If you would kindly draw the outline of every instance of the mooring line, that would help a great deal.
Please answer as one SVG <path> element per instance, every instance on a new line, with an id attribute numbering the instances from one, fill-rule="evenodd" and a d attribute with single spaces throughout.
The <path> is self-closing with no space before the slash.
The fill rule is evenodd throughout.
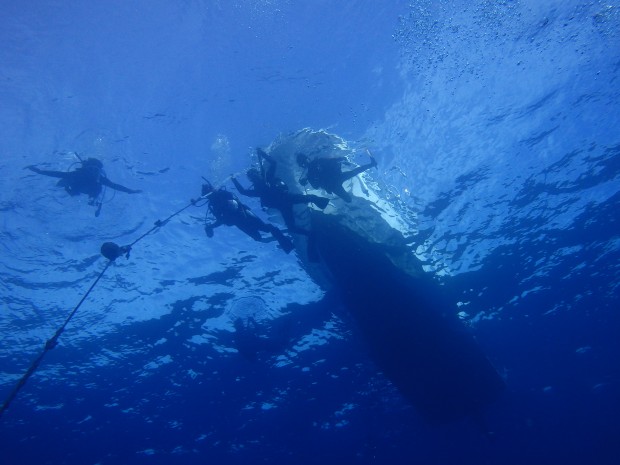
<path id="1" fill-rule="evenodd" d="M 152 228 L 128 245 L 124 246 L 120 246 L 112 242 L 106 242 L 101 247 L 101 253 L 108 261 L 104 268 L 94 281 L 78 303 L 73 309 L 63 323 L 46 343 L 43 349 L 11 391 L 0 408 L 0 419 L 21 389 L 35 372 L 47 353 L 55 347 L 58 343 L 58 339 L 83 303 L 96 286 L 115 259 L 124 254 L 128 259 L 132 247 L 151 233 L 167 224 L 171 219 L 184 211 L 191 206 L 196 205 L 199 201 L 207 199 L 211 193 L 209 193 L 196 199 L 192 199 L 187 205 L 173 213 L 163 220 L 157 220 Z"/>
<path id="2" fill-rule="evenodd" d="M 57 330 L 54 335 L 46 343 L 43 349 L 38 356 L 32 363 L 26 372 L 17 383 L 9 394 L 5 401 L 0 408 L 0 418 L 4 412 L 5 412 L 20 390 L 26 383 L 29 378 L 36 370 L 46 354 L 55 347 L 56 347 L 58 339 L 79 308 L 97 284 L 112 263 L 112 261 L 108 261 L 106 265 L 76 306 L 71 312 L 64 322 Z"/>

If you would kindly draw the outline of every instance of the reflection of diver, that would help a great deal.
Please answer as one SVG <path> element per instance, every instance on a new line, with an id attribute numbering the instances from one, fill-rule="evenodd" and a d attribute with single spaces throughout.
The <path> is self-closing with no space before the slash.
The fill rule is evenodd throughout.
<path id="1" fill-rule="evenodd" d="M 74 170 L 70 171 L 64 171 L 42 170 L 35 166 L 31 165 L 26 167 L 35 173 L 53 177 L 60 178 L 57 185 L 65 188 L 66 192 L 73 196 L 81 194 L 85 194 L 89 196 L 89 204 L 98 206 L 96 214 L 98 216 L 102 204 L 101 200 L 97 201 L 101 194 L 104 187 L 108 187 L 114 190 L 132 194 L 141 192 L 141 190 L 134 190 L 112 182 L 106 175 L 103 169 L 103 165 L 101 161 L 95 158 L 89 158 L 81 162 L 80 166 Z"/>
<path id="2" fill-rule="evenodd" d="M 331 194 L 335 194 L 347 202 L 351 202 L 351 195 L 345 191 L 342 185 L 345 181 L 369 169 L 377 166 L 376 159 L 369 154 L 371 158 L 370 163 L 355 168 L 349 171 L 343 172 L 341 167 L 342 163 L 347 161 L 346 157 L 328 158 L 318 158 L 310 159 L 302 153 L 298 153 L 296 157 L 298 165 L 307 170 L 304 176 L 299 179 L 300 184 L 305 185 L 309 182 L 315 189 L 321 188 Z"/>
<path id="3" fill-rule="evenodd" d="M 223 224 L 237 227 L 256 241 L 267 242 L 272 239 L 262 237 L 261 232 L 269 232 L 287 254 L 293 250 L 294 246 L 291 240 L 287 237 L 276 227 L 263 221 L 258 217 L 232 193 L 223 188 L 216 189 L 207 181 L 202 187 L 202 196 L 208 195 L 209 211 L 216 220 L 205 225 L 205 231 L 208 237 L 212 237 L 215 228 Z"/>

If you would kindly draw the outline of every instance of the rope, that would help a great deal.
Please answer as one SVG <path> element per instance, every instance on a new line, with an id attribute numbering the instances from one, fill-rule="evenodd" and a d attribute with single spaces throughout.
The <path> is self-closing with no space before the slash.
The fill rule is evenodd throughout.
<path id="1" fill-rule="evenodd" d="M 0 419 L 18 393 L 28 380 L 35 372 L 47 353 L 55 347 L 58 343 L 59 338 L 71 320 L 88 296 L 98 283 L 115 259 L 124 254 L 129 258 L 130 248 L 156 230 L 162 227 L 170 221 L 173 217 L 177 216 L 191 206 L 196 204 L 201 200 L 205 200 L 210 196 L 212 192 L 208 192 L 197 199 L 192 199 L 187 205 L 173 213 L 163 220 L 157 220 L 153 227 L 139 237 L 130 244 L 126 246 L 119 246 L 115 243 L 109 242 L 104 243 L 101 248 L 101 252 L 104 257 L 108 258 L 106 265 L 76 306 L 55 333 L 46 343 L 43 349 L 11 391 L 0 408 Z"/>
<path id="2" fill-rule="evenodd" d="M 191 199 L 189 203 L 185 206 L 177 211 L 173 213 L 163 220 L 157 220 L 152 228 L 143 234 L 130 244 L 126 246 L 126 250 L 122 251 L 127 253 L 128 257 L 131 247 L 156 230 L 168 223 L 171 219 L 184 211 L 191 206 L 196 205 L 199 201 L 207 199 L 216 189 L 215 187 L 212 192 L 202 195 L 197 199 Z M 222 185 L 228 180 L 236 176 L 236 173 L 226 177 L 218 186 Z"/>
<path id="3" fill-rule="evenodd" d="M 143 234 L 126 247 L 130 248 L 147 236 L 156 230 L 162 227 L 170 221 L 174 217 L 178 215 L 184 211 L 191 206 L 196 204 L 196 203 L 204 198 L 208 197 L 209 193 L 208 195 L 202 196 L 198 199 L 194 200 L 193 198 L 187 205 L 180 209 L 175 212 L 162 221 L 161 220 L 157 220 L 152 228 Z"/>
<path id="4" fill-rule="evenodd" d="M 55 333 L 46 343 L 43 349 L 38 356 L 32 363 L 26 372 L 17 383 L 9 394 L 5 401 L 0 408 L 0 418 L 4 412 L 5 412 L 20 390 L 26 383 L 29 378 L 36 370 L 46 354 L 55 347 L 60 336 L 64 331 L 66 327 L 82 304 L 97 284 L 112 263 L 111 259 L 106 265 L 79 302 L 66 319 L 63 324 L 59 327 Z"/>

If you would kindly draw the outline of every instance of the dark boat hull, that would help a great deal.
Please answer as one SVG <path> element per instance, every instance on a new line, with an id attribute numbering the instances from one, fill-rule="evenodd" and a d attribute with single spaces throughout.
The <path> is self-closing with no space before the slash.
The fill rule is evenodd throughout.
<path id="1" fill-rule="evenodd" d="M 450 305 L 442 299 L 440 285 L 428 277 L 413 277 L 403 272 L 389 260 L 379 246 L 367 242 L 318 214 L 313 224 L 317 233 L 317 245 L 324 263 L 329 270 L 335 286 L 358 325 L 370 347 L 377 365 L 428 422 L 435 424 L 445 423 L 469 416 L 478 418 L 486 405 L 496 400 L 504 388 L 503 381 L 469 332 L 458 319 Z"/>
<path id="2" fill-rule="evenodd" d="M 297 206 L 296 222 L 313 232 L 311 254 L 306 254 L 307 246 L 305 237 L 296 237 L 297 252 L 310 276 L 327 290 L 333 289 L 340 294 L 368 343 L 378 366 L 420 413 L 431 423 L 443 423 L 469 416 L 478 417 L 485 406 L 497 399 L 504 388 L 504 382 L 479 347 L 471 333 L 458 318 L 455 302 L 446 301 L 442 288 L 430 273 L 424 272 L 421 262 L 408 244 L 415 233 L 411 226 L 411 218 L 407 219 L 382 196 L 379 190 L 365 182 L 363 176 L 357 176 L 344 183 L 352 198 L 349 203 L 331 195 L 330 205 L 323 210 L 303 205 Z M 293 192 L 329 196 L 320 189 L 307 191 L 298 181 L 303 171 L 295 162 L 297 152 L 316 157 L 351 157 L 353 152 L 343 140 L 332 134 L 305 129 L 279 139 L 270 146 L 269 152 L 278 162 L 277 175 L 282 178 Z M 319 254 L 319 262 L 307 258 Z"/>

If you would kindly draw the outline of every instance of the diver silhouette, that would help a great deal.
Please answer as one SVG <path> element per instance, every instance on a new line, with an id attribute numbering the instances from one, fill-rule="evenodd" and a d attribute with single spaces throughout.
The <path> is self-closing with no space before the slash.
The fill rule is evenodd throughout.
<path id="1" fill-rule="evenodd" d="M 76 196 L 82 194 L 88 195 L 90 205 L 97 205 L 96 217 L 98 216 L 101 208 L 102 202 L 100 198 L 104 187 L 108 187 L 114 190 L 132 194 L 143 192 L 140 190 L 134 190 L 112 182 L 106 175 L 101 161 L 95 158 L 89 158 L 84 161 L 80 160 L 80 166 L 72 171 L 65 171 L 43 170 L 33 165 L 26 166 L 28 169 L 36 173 L 51 177 L 60 178 L 57 185 L 65 188 L 66 192 L 72 196 Z"/>
<path id="2" fill-rule="evenodd" d="M 276 227 L 263 221 L 252 212 L 249 207 L 240 202 L 236 196 L 222 187 L 216 190 L 208 181 L 202 187 L 202 196 L 208 196 L 209 212 L 216 219 L 209 223 L 205 222 L 205 231 L 208 237 L 212 237 L 215 228 L 222 225 L 235 226 L 255 240 L 261 242 L 269 242 L 273 240 L 277 240 L 281 248 L 288 254 L 293 250 L 294 246 L 293 242 L 287 237 Z M 272 238 L 266 238 L 261 235 L 261 232 L 266 232 L 271 234 Z"/>
<path id="3" fill-rule="evenodd" d="M 329 199 L 315 195 L 301 194 L 297 194 L 290 192 L 287 184 L 275 175 L 277 163 L 273 158 L 261 149 L 257 148 L 259 160 L 259 168 L 250 168 L 246 173 L 249 179 L 252 183 L 252 188 L 244 188 L 234 176 L 231 177 L 232 181 L 239 192 L 244 195 L 251 197 L 256 197 L 260 198 L 261 206 L 268 208 L 274 208 L 279 210 L 289 231 L 299 234 L 306 235 L 310 235 L 310 232 L 296 225 L 293 207 L 297 204 L 305 204 L 312 203 L 321 209 L 325 209 L 329 203 Z M 266 170 L 264 163 L 269 164 Z"/>
<path id="4" fill-rule="evenodd" d="M 342 172 L 342 164 L 348 160 L 344 157 L 328 158 L 317 158 L 311 159 L 302 153 L 298 153 L 296 157 L 298 165 L 306 169 L 306 173 L 299 180 L 300 184 L 305 186 L 309 182 L 314 189 L 322 188 L 330 194 L 334 194 L 341 198 L 346 202 L 351 202 L 352 198 L 350 194 L 344 190 L 342 184 L 347 180 L 367 170 L 377 166 L 375 158 L 369 153 L 371 160 L 368 164 L 359 166 L 350 171 Z"/>

